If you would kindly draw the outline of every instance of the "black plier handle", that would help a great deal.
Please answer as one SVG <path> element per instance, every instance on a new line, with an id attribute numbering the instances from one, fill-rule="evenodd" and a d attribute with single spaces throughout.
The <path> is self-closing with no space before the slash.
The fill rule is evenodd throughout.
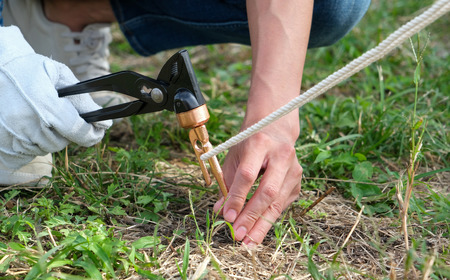
<path id="1" fill-rule="evenodd" d="M 80 82 L 76 84 L 58 90 L 59 97 L 105 90 L 109 90 L 127 95 L 138 100 L 105 108 L 95 111 L 80 115 L 88 122 L 94 122 L 103 120 L 127 117 L 132 115 L 143 114 L 164 110 L 174 111 L 178 113 L 189 111 L 206 103 L 199 87 L 187 50 L 182 50 L 171 57 L 163 66 L 156 80 L 142 75 L 132 71 L 123 71 Z"/>
<path id="2" fill-rule="evenodd" d="M 211 177 L 206 167 L 206 163 L 200 159 L 201 155 L 207 152 L 212 148 L 205 125 L 209 119 L 209 115 L 204 98 L 201 92 L 187 51 L 183 50 L 174 55 L 164 64 L 156 80 L 131 71 L 123 71 L 80 82 L 76 84 L 57 90 L 60 97 L 105 90 L 113 91 L 127 95 L 137 100 L 104 108 L 79 115 L 88 122 L 94 122 L 111 119 L 122 118 L 134 115 L 143 114 L 165 110 L 174 111 L 177 115 L 178 122 L 182 127 L 191 129 L 189 136 L 196 156 L 201 168 L 203 176 L 207 185 L 211 184 Z M 216 179 L 223 195 L 228 195 L 220 165 L 215 156 L 208 161 L 212 173 Z"/>

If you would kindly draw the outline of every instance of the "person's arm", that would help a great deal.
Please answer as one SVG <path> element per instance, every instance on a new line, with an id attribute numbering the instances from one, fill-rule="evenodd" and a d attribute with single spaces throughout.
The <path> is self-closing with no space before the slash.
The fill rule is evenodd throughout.
<path id="1" fill-rule="evenodd" d="M 238 145 L 232 148 L 227 156 L 223 167 L 225 180 L 229 189 L 229 194 L 222 210 L 225 220 L 234 223 L 235 236 L 237 240 L 243 240 L 245 244 L 254 243 L 261 243 L 272 225 L 285 209 L 297 198 L 300 191 L 302 170 L 295 153 L 294 145 L 300 130 L 299 125 L 298 110 L 295 110 Z M 282 1 L 270 0 L 247 0 L 247 6 L 253 56 L 251 85 L 246 114 L 242 128 L 245 129 L 279 108 L 295 97 L 299 95 L 302 75 L 309 37 L 313 5 L 313 0 L 286 0 Z M 245 204 L 247 195 L 259 174 L 263 174 L 260 184 L 251 199 Z M 223 198 L 214 206 L 217 212 L 223 203 Z"/>

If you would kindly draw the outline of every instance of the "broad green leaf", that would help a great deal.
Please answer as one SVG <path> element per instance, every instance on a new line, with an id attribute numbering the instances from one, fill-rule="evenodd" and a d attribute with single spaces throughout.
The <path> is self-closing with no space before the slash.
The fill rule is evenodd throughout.
<path id="1" fill-rule="evenodd" d="M 126 211 L 121 207 L 117 205 L 113 209 L 108 211 L 109 213 L 114 215 L 123 216 L 127 215 Z"/>
<path id="2" fill-rule="evenodd" d="M 107 189 L 107 193 L 111 195 L 112 194 L 113 194 L 115 190 L 118 186 L 115 184 L 110 184 Z"/>
<path id="3" fill-rule="evenodd" d="M 50 256 L 61 248 L 63 246 L 56 246 L 47 252 L 41 257 L 39 258 L 38 262 L 34 265 L 25 278 L 25 280 L 33 280 L 38 278 L 36 277 L 43 273 L 46 273 L 48 269 L 48 266 L 51 265 L 51 264 L 53 260 L 48 260 Z"/>
<path id="4" fill-rule="evenodd" d="M 132 246 L 136 249 L 148 248 L 153 247 L 159 244 L 160 242 L 159 238 L 152 236 L 146 236 L 139 239 L 132 243 Z"/>
<path id="5" fill-rule="evenodd" d="M 166 202 L 162 202 L 157 200 L 153 202 L 154 208 L 154 212 L 156 213 L 167 208 L 168 203 Z"/>
<path id="6" fill-rule="evenodd" d="M 141 195 L 143 196 L 138 196 L 138 198 L 136 202 L 138 204 L 140 204 L 145 205 L 149 203 L 153 200 L 155 199 L 155 197 L 146 195 Z"/>
<path id="7" fill-rule="evenodd" d="M 136 250 L 135 246 L 131 246 L 131 251 L 129 255 L 128 256 L 129 259 L 131 263 L 135 266 L 136 266 L 136 261 L 135 263 L 136 255 Z"/>
<path id="8" fill-rule="evenodd" d="M 138 223 L 147 223 L 150 221 L 158 221 L 159 217 L 159 216 L 152 211 L 144 211 L 137 214 L 137 216 L 138 217 L 135 221 Z"/>
<path id="9" fill-rule="evenodd" d="M 52 272 L 48 274 L 51 276 L 41 279 L 50 280 L 56 279 L 61 280 L 83 280 L 87 279 L 84 277 L 76 276 L 76 275 L 59 272 Z"/>
<path id="10" fill-rule="evenodd" d="M 356 165 L 352 173 L 353 178 L 357 181 L 366 181 L 372 177 L 373 173 L 373 168 L 372 164 L 368 161 L 364 161 Z"/>
<path id="11" fill-rule="evenodd" d="M 48 268 L 49 270 L 54 268 L 59 267 L 66 265 L 71 265 L 72 263 L 72 261 L 67 259 L 62 259 L 58 260 L 53 260 L 48 266 Z"/>
<path id="12" fill-rule="evenodd" d="M 357 161 L 357 160 L 354 156 L 349 153 L 351 152 L 347 152 L 339 154 L 337 157 L 336 157 L 331 160 L 330 159 L 330 163 L 335 164 L 343 164 L 352 165 L 356 163 Z"/>
<path id="13" fill-rule="evenodd" d="M 339 117 L 337 124 L 336 122 L 336 127 L 341 128 L 346 127 L 353 128 L 357 126 L 357 123 L 352 117 L 347 114 L 341 114 Z"/>
<path id="14" fill-rule="evenodd" d="M 149 271 L 138 268 L 137 270 L 136 270 L 139 275 L 148 278 L 146 279 L 155 280 L 164 280 L 164 278 L 160 276 L 153 274 Z"/>
<path id="15" fill-rule="evenodd" d="M 86 207 L 89 208 L 87 209 L 97 214 L 101 214 L 101 210 L 96 207 L 90 205 Z"/>
<path id="16" fill-rule="evenodd" d="M 122 258 L 117 258 L 117 261 L 120 261 L 122 263 L 124 271 L 125 271 L 125 274 L 128 274 L 130 266 L 130 262 L 126 259 Z"/>
<path id="17" fill-rule="evenodd" d="M 96 267 L 92 261 L 89 258 L 85 261 L 80 259 L 75 262 L 74 261 L 74 266 L 77 266 L 82 268 L 87 272 L 91 279 L 98 280 L 103 280 L 102 275 L 98 268 Z"/>
<path id="18" fill-rule="evenodd" d="M 360 153 L 355 153 L 354 156 L 361 162 L 363 162 L 367 160 L 366 156 Z"/>
<path id="19" fill-rule="evenodd" d="M 20 191 L 18 190 L 11 190 L 11 191 L 5 194 L 5 197 L 6 201 L 12 200 L 14 197 L 20 194 Z"/>
<path id="20" fill-rule="evenodd" d="M 15 242 L 11 242 L 9 243 L 8 244 L 8 245 L 12 250 L 21 251 L 25 249 L 25 246 L 21 244 Z"/>
<path id="21" fill-rule="evenodd" d="M 375 185 L 363 184 L 352 184 L 351 191 L 352 195 L 360 202 L 363 197 L 366 197 L 379 195 L 382 193 L 379 187 Z"/>
<path id="22" fill-rule="evenodd" d="M 104 250 L 97 244 L 95 243 L 91 243 L 90 246 L 90 248 L 94 253 L 102 262 L 106 267 L 113 277 L 115 278 L 115 272 L 112 266 L 112 264 L 111 260 Z"/>
<path id="23" fill-rule="evenodd" d="M 314 162 L 314 163 L 318 163 L 324 161 L 326 159 L 330 158 L 331 156 L 331 152 L 329 151 L 323 151 L 319 153 L 316 158 Z"/>
<path id="24" fill-rule="evenodd" d="M 388 204 L 384 203 L 377 203 L 373 205 L 366 205 L 365 203 L 364 213 L 366 214 L 370 214 L 372 215 L 376 213 L 386 213 L 390 211 L 392 211 L 392 209 Z"/>
<path id="25" fill-rule="evenodd" d="M 48 227 L 52 228 L 57 226 L 61 226 L 69 224 L 63 217 L 59 216 L 51 216 L 48 221 L 45 221 L 45 223 Z"/>

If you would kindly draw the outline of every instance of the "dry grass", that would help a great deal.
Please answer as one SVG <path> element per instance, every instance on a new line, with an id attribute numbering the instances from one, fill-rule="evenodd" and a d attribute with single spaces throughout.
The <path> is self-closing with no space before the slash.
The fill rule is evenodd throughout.
<path id="1" fill-rule="evenodd" d="M 320 242 L 313 260 L 321 273 L 331 268 L 336 279 L 381 279 L 385 277 L 392 279 L 425 279 L 421 273 L 414 274 L 413 270 L 405 270 L 405 258 L 406 254 L 404 236 L 401 231 L 401 222 L 398 217 L 369 217 L 354 209 L 354 202 L 344 198 L 341 194 L 336 191 L 327 196 L 310 211 L 308 215 L 302 215 L 304 209 L 295 205 L 286 211 L 285 219 L 278 224 L 279 228 L 285 226 L 281 236 L 276 237 L 273 228 L 269 233 L 264 242 L 256 248 L 248 248 L 233 240 L 228 227 L 224 223 L 214 229 L 211 243 L 207 245 L 203 240 L 190 240 L 191 245 L 188 274 L 193 279 L 207 269 L 206 279 L 313 279 L 308 268 L 308 256 L 305 246 L 310 247 Z M 158 223 L 145 225 L 134 223 L 132 216 L 121 222 L 130 225 L 126 228 L 117 228 L 126 240 L 133 241 L 143 236 L 153 234 L 157 225 L 157 235 L 168 237 L 162 241 L 166 248 L 157 255 L 159 266 L 152 269 L 153 273 L 160 275 L 167 279 L 180 279 L 176 263 L 183 263 L 182 251 L 187 237 L 193 237 L 197 228 L 192 216 L 195 215 L 200 231 L 205 232 L 207 212 L 211 210 L 217 198 L 215 194 L 207 193 L 194 202 L 194 214 L 188 205 L 171 204 L 168 210 Z M 171 188 L 176 185 L 189 184 L 201 184 L 199 170 L 178 160 L 173 160 L 158 166 L 164 170 L 164 182 L 177 197 L 187 197 L 192 190 L 181 187 Z M 442 253 L 442 249 L 450 247 L 450 241 L 442 236 L 446 230 L 446 224 L 436 225 L 437 229 L 426 238 L 427 250 Z M 416 232 L 423 232 L 430 221 L 423 221 L 423 224 L 409 224 L 410 239 L 422 239 Z M 450 172 L 439 174 L 441 178 L 429 183 L 445 194 L 449 193 L 448 186 L 442 190 L 442 180 L 447 183 Z M 313 191 L 303 191 L 300 197 L 314 201 L 323 194 Z M 293 229 L 304 239 L 301 243 L 295 236 Z M 179 230 L 183 230 L 182 236 L 172 235 Z M 287 222 L 288 217 L 292 219 L 294 227 Z M 152 250 L 148 250 L 147 255 L 155 254 Z M 417 256 L 423 258 L 428 256 Z"/>

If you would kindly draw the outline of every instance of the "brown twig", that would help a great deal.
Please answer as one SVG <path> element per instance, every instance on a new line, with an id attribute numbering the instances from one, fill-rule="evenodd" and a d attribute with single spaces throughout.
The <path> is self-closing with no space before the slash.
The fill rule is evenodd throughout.
<path id="1" fill-rule="evenodd" d="M 301 217 L 303 216 L 314 207 L 319 203 L 327 196 L 333 191 L 337 188 L 333 187 L 330 187 L 328 190 L 317 199 L 308 207 L 302 211 L 299 215 Z"/>

